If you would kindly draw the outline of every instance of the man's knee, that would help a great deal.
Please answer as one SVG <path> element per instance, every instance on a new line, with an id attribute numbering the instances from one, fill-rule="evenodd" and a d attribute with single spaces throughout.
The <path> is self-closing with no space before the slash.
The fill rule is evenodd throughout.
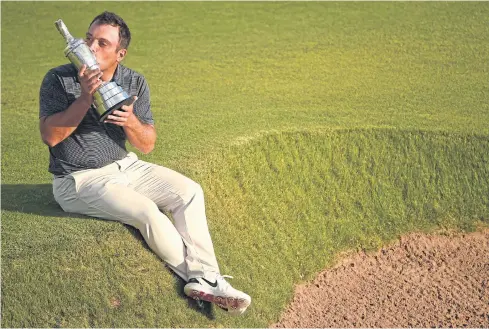
<path id="1" fill-rule="evenodd" d="M 200 184 L 197 183 L 190 179 L 188 179 L 185 185 L 185 190 L 182 196 L 183 200 L 184 198 L 184 203 L 188 203 L 196 198 L 203 198 L 203 190 Z"/>
<path id="2" fill-rule="evenodd" d="M 163 214 L 154 203 L 150 202 L 149 202 L 141 206 L 140 212 L 138 217 L 139 221 L 145 224 L 154 225 L 152 224 L 157 223 L 161 221 Z"/>

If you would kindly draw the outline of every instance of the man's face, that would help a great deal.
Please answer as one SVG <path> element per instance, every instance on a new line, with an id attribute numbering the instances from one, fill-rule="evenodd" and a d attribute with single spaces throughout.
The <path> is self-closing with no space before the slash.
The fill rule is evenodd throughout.
<path id="1" fill-rule="evenodd" d="M 118 49 L 119 45 L 119 27 L 109 25 L 93 23 L 90 27 L 86 35 L 86 42 L 94 54 L 102 72 L 110 68 L 115 68 L 120 60 L 122 60 L 125 54 L 125 49 Z"/>

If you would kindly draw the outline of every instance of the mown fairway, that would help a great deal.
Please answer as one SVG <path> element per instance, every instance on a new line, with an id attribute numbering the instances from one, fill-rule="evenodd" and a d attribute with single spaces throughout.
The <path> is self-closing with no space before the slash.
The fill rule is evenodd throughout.
<path id="1" fill-rule="evenodd" d="M 293 286 L 332 264 L 339 252 L 361 249 L 373 250 L 407 232 L 447 229 L 472 230 L 489 224 L 489 3 L 479 2 L 373 2 L 369 3 L 337 2 L 181 2 L 5 2 L 1 4 L 2 134 L 2 327 L 264 327 L 276 321 L 293 294 Z M 173 168 L 200 182 L 206 194 L 208 219 L 222 273 L 236 277 L 230 283 L 252 295 L 253 304 L 244 317 L 234 318 L 215 308 L 200 310 L 182 294 L 183 285 L 147 247 L 138 232 L 124 225 L 63 213 L 52 198 L 47 147 L 41 142 L 38 127 L 38 91 L 44 74 L 52 67 L 66 63 L 63 40 L 53 23 L 61 17 L 75 37 L 83 37 L 92 18 L 107 8 L 123 16 L 134 34 L 125 64 L 145 75 L 151 88 L 152 106 L 159 138 L 156 149 L 142 159 Z"/>

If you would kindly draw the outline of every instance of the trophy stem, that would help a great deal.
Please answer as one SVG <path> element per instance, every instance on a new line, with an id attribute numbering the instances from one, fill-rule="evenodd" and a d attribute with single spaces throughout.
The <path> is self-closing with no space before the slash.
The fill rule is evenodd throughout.
<path id="1" fill-rule="evenodd" d="M 63 21 L 60 19 L 58 19 L 55 23 L 55 25 L 60 33 L 65 39 L 67 43 L 69 43 L 74 39 L 72 35 L 71 35 Z"/>

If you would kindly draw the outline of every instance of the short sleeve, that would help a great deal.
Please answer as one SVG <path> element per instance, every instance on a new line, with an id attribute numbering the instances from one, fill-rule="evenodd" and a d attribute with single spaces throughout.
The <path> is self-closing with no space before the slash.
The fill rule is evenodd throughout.
<path id="1" fill-rule="evenodd" d="M 137 95 L 138 99 L 135 101 L 133 110 L 135 115 L 137 116 L 140 121 L 146 124 L 154 124 L 153 116 L 151 111 L 150 96 L 150 92 L 149 87 L 144 77 L 141 76 L 138 85 L 138 91 Z"/>
<path id="2" fill-rule="evenodd" d="M 69 105 L 65 90 L 62 86 L 60 81 L 54 71 L 50 70 L 45 76 L 42 82 L 40 89 L 40 94 L 39 99 L 40 107 L 39 118 L 52 115 L 56 113 L 61 112 L 67 109 Z"/>

